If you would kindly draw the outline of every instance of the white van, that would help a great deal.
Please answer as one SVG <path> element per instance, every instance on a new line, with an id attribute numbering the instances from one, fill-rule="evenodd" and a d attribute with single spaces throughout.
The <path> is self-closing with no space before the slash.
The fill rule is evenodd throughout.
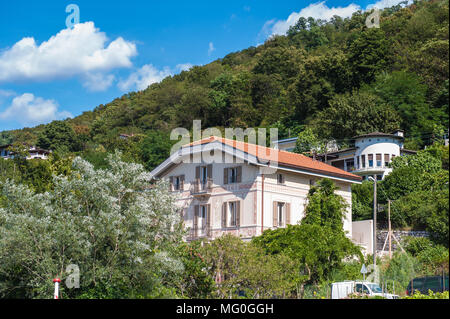
<path id="1" fill-rule="evenodd" d="M 341 299 L 345 298 L 350 294 L 356 292 L 365 294 L 369 296 L 381 296 L 387 299 L 397 299 L 400 297 L 394 294 L 384 293 L 379 285 L 375 283 L 363 281 L 345 281 L 343 282 L 337 282 L 331 284 L 331 299 Z"/>

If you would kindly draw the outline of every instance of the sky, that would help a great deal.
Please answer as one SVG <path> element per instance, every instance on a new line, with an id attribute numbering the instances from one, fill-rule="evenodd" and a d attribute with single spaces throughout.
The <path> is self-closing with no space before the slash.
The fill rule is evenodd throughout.
<path id="1" fill-rule="evenodd" d="M 301 16 L 328 19 L 335 15 L 348 17 L 357 10 L 369 10 L 374 7 L 383 8 L 398 4 L 402 0 L 329 0 L 325 1 L 291 0 L 266 1 L 262 0 L 222 1 L 158 1 L 130 0 L 122 1 L 84 0 L 24 1 L 0 1 L 0 131 L 34 126 L 79 115 L 131 91 L 142 90 L 167 76 L 176 74 L 195 65 L 205 65 L 230 53 L 261 44 L 272 35 L 285 33 Z"/>

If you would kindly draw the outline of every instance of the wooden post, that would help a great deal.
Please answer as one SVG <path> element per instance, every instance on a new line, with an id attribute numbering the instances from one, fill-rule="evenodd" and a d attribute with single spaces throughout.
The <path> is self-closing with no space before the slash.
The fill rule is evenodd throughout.
<path id="1" fill-rule="evenodd" d="M 376 235 L 377 225 L 377 177 L 375 173 L 373 176 L 374 182 L 373 193 L 374 191 L 373 197 L 374 195 L 373 210 L 373 255 L 373 259 L 374 271 L 376 268 L 376 259 L 377 239 Z"/>
<path id="2" fill-rule="evenodd" d="M 391 228 L 390 211 L 390 201 L 388 198 L 388 227 L 389 245 L 389 258 L 392 259 L 392 255 L 391 242 L 392 244 L 391 237 Z"/>

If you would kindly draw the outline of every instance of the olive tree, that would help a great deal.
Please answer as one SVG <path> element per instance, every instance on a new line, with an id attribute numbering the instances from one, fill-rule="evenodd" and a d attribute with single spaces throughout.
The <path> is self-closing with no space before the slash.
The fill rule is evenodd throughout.
<path id="1" fill-rule="evenodd" d="M 52 279 L 59 276 L 62 280 L 61 291 L 62 297 L 115 298 L 151 295 L 161 282 L 161 278 L 171 272 L 183 271 L 183 265 L 171 252 L 180 241 L 182 233 L 180 219 L 173 196 L 169 193 L 166 183 L 158 182 L 150 187 L 151 174 L 145 171 L 142 165 L 123 162 L 119 153 L 108 156 L 109 168 L 95 170 L 91 164 L 80 158 L 74 158 L 71 176 L 54 176 L 54 188 L 44 193 L 35 193 L 26 186 L 15 184 L 9 180 L 0 184 L 0 195 L 2 199 L 0 209 L 0 296 L 23 298 L 47 298 L 52 296 Z M 80 274 L 80 288 L 68 289 L 65 280 L 72 279 L 72 270 L 78 267 Z"/>

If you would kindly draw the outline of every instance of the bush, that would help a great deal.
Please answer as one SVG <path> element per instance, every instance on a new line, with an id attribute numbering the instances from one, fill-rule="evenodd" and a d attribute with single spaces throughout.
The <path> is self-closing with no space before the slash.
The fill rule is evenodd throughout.
<path id="1" fill-rule="evenodd" d="M 449 299 L 449 291 L 433 293 L 435 292 L 431 291 L 430 289 L 428 294 L 423 294 L 418 291 L 415 292 L 414 295 L 410 296 L 406 296 L 401 299 Z"/>

